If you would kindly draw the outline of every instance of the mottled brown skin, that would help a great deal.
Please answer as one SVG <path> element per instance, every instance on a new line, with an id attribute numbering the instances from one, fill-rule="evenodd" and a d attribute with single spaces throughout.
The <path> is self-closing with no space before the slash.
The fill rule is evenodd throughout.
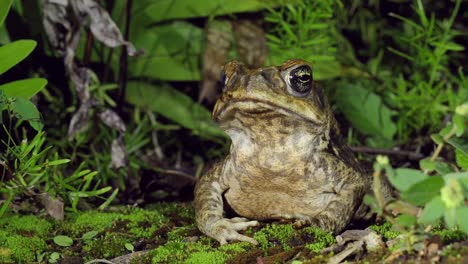
<path id="1" fill-rule="evenodd" d="M 305 94 L 297 94 L 288 80 L 291 71 L 302 65 L 311 65 L 301 60 L 288 60 L 280 66 L 252 70 L 237 62 L 231 62 L 226 65 L 224 71 L 226 78 L 224 92 L 217 102 L 213 111 L 213 117 L 231 138 L 232 143 L 229 155 L 223 160 L 213 166 L 211 170 L 198 181 L 195 191 L 195 205 L 197 225 L 202 232 L 223 244 L 230 240 L 247 241 L 256 245 L 255 239 L 237 233 L 239 231 L 259 223 L 254 220 L 277 219 L 296 219 L 300 224 L 308 223 L 336 233 L 342 231 L 352 219 L 362 216 L 363 208 L 356 213 L 361 205 L 365 192 L 369 190 L 371 185 L 371 176 L 364 171 L 340 135 L 337 123 L 322 89 L 312 81 L 312 89 Z M 242 216 L 231 219 L 223 218 L 223 196 L 236 213 Z"/>

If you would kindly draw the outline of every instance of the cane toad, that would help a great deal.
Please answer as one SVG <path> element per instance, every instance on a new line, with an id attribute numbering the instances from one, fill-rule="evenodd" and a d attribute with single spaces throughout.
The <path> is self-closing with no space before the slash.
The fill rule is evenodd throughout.
<path id="1" fill-rule="evenodd" d="M 256 244 L 256 240 L 237 232 L 248 227 L 258 225 L 256 220 L 277 219 L 293 219 L 299 222 L 313 225 L 336 233 L 342 231 L 353 218 L 359 217 L 356 212 L 361 205 L 365 192 L 370 189 L 372 178 L 362 168 L 340 134 L 337 123 L 322 89 L 313 79 L 312 66 L 307 62 L 300 60 L 288 60 L 278 67 L 250 69 L 238 62 L 229 62 L 224 69 L 224 84 L 223 93 L 213 109 L 213 118 L 230 137 L 232 141 L 229 155 L 211 168 L 208 173 L 200 178 L 195 189 L 195 205 L 197 225 L 202 232 L 223 244 L 231 240 L 245 241 Z M 243 216 L 230 219 L 224 218 L 223 198 L 238 215 Z"/>

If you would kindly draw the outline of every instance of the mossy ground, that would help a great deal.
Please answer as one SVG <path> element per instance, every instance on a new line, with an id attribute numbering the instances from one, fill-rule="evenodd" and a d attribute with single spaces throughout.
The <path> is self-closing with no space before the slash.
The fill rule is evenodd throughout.
<path id="1" fill-rule="evenodd" d="M 201 234 L 194 224 L 193 209 L 189 204 L 170 203 L 157 205 L 146 209 L 122 207 L 104 212 L 92 211 L 66 214 L 65 222 L 59 222 L 44 216 L 22 215 L 9 213 L 0 219 L 0 263 L 55 263 L 54 258 L 58 253 L 60 263 L 82 263 L 94 259 L 110 259 L 131 253 L 132 249 L 136 251 L 149 250 L 149 254 L 133 259 L 132 263 L 254 263 L 261 257 L 262 263 L 282 263 L 294 260 L 298 263 L 326 263 L 329 256 L 320 254 L 320 250 L 335 243 L 334 235 L 313 227 L 296 228 L 290 223 L 266 223 L 259 227 L 247 230 L 246 234 L 253 237 L 259 242 L 259 246 L 253 246 L 245 242 L 231 243 L 223 246 Z M 468 257 L 468 247 L 465 236 L 459 232 L 436 228 L 434 234 L 438 235 L 445 244 L 452 244 L 443 249 L 442 257 L 450 261 L 462 260 Z M 398 234 L 387 223 L 370 227 L 386 240 L 395 238 Z M 68 246 L 60 246 L 53 240 L 57 235 L 68 236 L 73 240 L 73 244 Z M 382 260 L 392 252 L 385 251 L 377 256 L 368 256 L 366 261 Z"/>

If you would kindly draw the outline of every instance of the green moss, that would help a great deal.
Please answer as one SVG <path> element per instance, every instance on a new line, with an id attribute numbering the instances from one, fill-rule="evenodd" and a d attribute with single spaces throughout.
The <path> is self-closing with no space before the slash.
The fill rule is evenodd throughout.
<path id="1" fill-rule="evenodd" d="M 209 252 L 211 249 L 211 245 L 202 243 L 207 240 L 203 240 L 196 242 L 170 241 L 166 243 L 166 244 L 155 249 L 152 253 L 153 254 L 152 263 L 181 263 L 190 255 L 197 252 Z"/>
<path id="2" fill-rule="evenodd" d="M 398 231 L 392 230 L 392 226 L 391 223 L 387 222 L 386 222 L 381 225 L 373 225 L 369 227 L 372 230 L 376 232 L 382 236 L 385 240 L 390 240 L 394 239 L 400 234 Z"/>
<path id="3" fill-rule="evenodd" d="M 461 231 L 457 229 L 450 229 L 452 230 L 446 229 L 442 229 L 440 230 L 434 230 L 431 232 L 435 235 L 439 235 L 442 240 L 444 244 L 449 244 L 454 242 L 461 241 L 467 239 L 468 236 Z"/>
<path id="4" fill-rule="evenodd" d="M 260 246 L 264 251 L 270 247 L 275 246 L 275 241 L 279 242 L 283 249 L 288 250 L 291 248 L 288 243 L 295 233 L 295 231 L 291 224 L 287 224 L 283 225 L 279 224 L 269 224 L 263 228 L 254 235 L 254 239 L 258 241 Z"/>
<path id="5" fill-rule="evenodd" d="M 238 253 L 245 252 L 247 248 L 252 246 L 248 243 L 244 242 L 232 243 L 221 246 L 217 249 L 212 247 L 211 239 L 203 237 L 196 242 L 186 242 L 182 240 L 182 236 L 175 235 L 175 233 L 182 232 L 185 230 L 180 228 L 178 231 L 171 231 L 172 240 L 161 246 L 155 249 L 150 253 L 152 256 L 152 263 L 225 263 L 229 258 Z"/>
<path id="6" fill-rule="evenodd" d="M 90 259 L 97 258 L 110 258 L 120 256 L 128 253 L 125 247 L 125 243 L 130 243 L 128 235 L 117 233 L 106 233 L 103 237 L 96 239 L 91 240 L 83 246 L 83 251 Z"/>
<path id="7" fill-rule="evenodd" d="M 88 211 L 82 212 L 76 214 L 71 218 L 76 217 L 74 221 L 70 224 L 71 233 L 75 236 L 82 234 L 89 231 L 94 231 L 101 232 L 112 225 L 114 221 L 118 219 L 121 214 L 96 211 Z"/>
<path id="8" fill-rule="evenodd" d="M 156 230 L 164 223 L 167 222 L 167 218 L 160 213 L 156 211 L 145 210 L 138 208 L 134 208 L 130 214 L 126 215 L 121 215 L 118 219 L 125 221 L 130 221 L 127 225 L 130 234 L 134 235 L 140 238 L 151 238 Z"/>
<path id="9" fill-rule="evenodd" d="M 195 223 L 191 225 L 182 227 L 177 227 L 168 232 L 168 240 L 171 241 L 181 241 L 187 236 L 188 232 L 192 231 L 195 227 Z"/>
<path id="10" fill-rule="evenodd" d="M 0 228 L 11 232 L 12 233 L 31 233 L 28 235 L 36 235 L 41 237 L 45 237 L 49 231 L 53 226 L 50 220 L 43 219 L 39 217 L 32 215 L 13 215 L 11 216 L 5 216 L 0 219 Z"/>
<path id="11" fill-rule="evenodd" d="M 32 237 L 19 235 L 6 232 L 7 231 L 0 230 L 0 259 L 1 263 L 7 262 L 24 263 L 31 263 L 36 261 L 36 253 L 41 252 L 47 249 L 47 245 L 44 240 L 38 237 L 34 236 Z"/>
<path id="12" fill-rule="evenodd" d="M 252 246 L 250 243 L 246 242 L 239 242 L 235 243 L 230 243 L 219 247 L 218 250 L 220 250 L 220 251 L 232 254 L 235 254 L 244 252 L 248 249 L 252 247 Z"/>
<path id="13" fill-rule="evenodd" d="M 203 264 L 207 263 L 214 264 L 221 264 L 225 263 L 225 262 L 229 256 L 226 253 L 217 251 L 219 252 L 211 251 L 213 252 L 198 252 L 191 254 L 185 263 L 194 264 Z"/>
<path id="14" fill-rule="evenodd" d="M 309 243 L 304 246 L 313 252 L 318 253 L 319 253 L 321 249 L 325 248 L 329 246 L 330 246 L 336 242 L 335 238 L 331 232 L 327 232 L 319 228 L 311 226 L 302 229 L 302 232 L 306 234 L 314 236 L 313 237 L 314 243 Z"/>
<path id="15" fill-rule="evenodd" d="M 146 209 L 149 210 L 153 210 L 158 212 L 161 214 L 170 216 L 173 215 L 177 215 L 178 217 L 185 218 L 193 220 L 195 219 L 194 207 L 187 204 L 173 203 L 158 203 L 160 204 L 155 204 L 148 208 Z"/>

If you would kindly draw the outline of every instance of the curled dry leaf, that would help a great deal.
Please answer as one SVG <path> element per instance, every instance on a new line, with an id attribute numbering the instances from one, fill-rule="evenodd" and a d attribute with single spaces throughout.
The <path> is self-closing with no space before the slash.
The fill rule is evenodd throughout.
<path id="1" fill-rule="evenodd" d="M 131 43 L 124 40 L 120 31 L 107 12 L 102 8 L 93 0 L 75 0 L 70 2 L 73 11 L 75 15 L 82 24 L 89 25 L 91 31 L 95 37 L 107 46 L 113 48 L 124 45 L 127 46 L 127 51 L 128 55 L 132 56 L 136 54 L 136 49 Z"/>
<path id="2" fill-rule="evenodd" d="M 54 48 L 64 59 L 64 63 L 67 73 L 73 84 L 80 100 L 81 105 L 76 113 L 72 116 L 68 131 L 68 137 L 73 138 L 76 133 L 85 129 L 88 125 L 92 108 L 103 108 L 96 99 L 93 98 L 89 91 L 92 71 L 88 68 L 84 67 L 78 67 L 75 62 L 75 51 L 79 43 L 81 27 L 88 26 L 95 37 L 107 46 L 114 48 L 120 46 L 126 46 L 128 55 L 132 56 L 136 54 L 135 47 L 129 42 L 124 40 L 120 31 L 107 12 L 94 0 L 43 0 L 43 23 L 50 42 Z M 119 137 L 112 142 L 112 158 L 111 167 L 116 168 L 126 166 L 127 160 L 123 137 L 126 127 L 121 118 L 112 110 L 106 108 L 99 115 L 101 120 L 108 126 L 120 132 Z"/>
<path id="3" fill-rule="evenodd" d="M 89 121 L 90 117 L 91 101 L 87 101 L 87 102 L 82 103 L 77 112 L 75 112 L 70 121 L 67 134 L 69 139 L 71 140 L 74 136 L 76 133 L 84 131 L 88 126 Z"/>
<path id="4" fill-rule="evenodd" d="M 111 150 L 111 158 L 112 160 L 110 166 L 111 168 L 116 169 L 123 167 L 125 167 L 128 163 L 128 161 L 125 146 L 123 139 L 123 133 L 121 133 L 117 138 L 113 140 Z"/>
<path id="5" fill-rule="evenodd" d="M 105 110 L 99 114 L 100 119 L 108 126 L 122 133 L 126 132 L 126 127 L 123 121 L 118 114 L 114 111 L 110 109 Z"/>

